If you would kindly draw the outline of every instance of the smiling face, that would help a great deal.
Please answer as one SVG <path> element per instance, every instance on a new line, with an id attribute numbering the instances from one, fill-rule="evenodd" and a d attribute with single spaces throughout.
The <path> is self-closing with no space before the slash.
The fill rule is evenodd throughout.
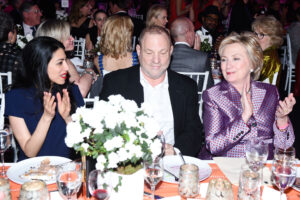
<path id="1" fill-rule="evenodd" d="M 140 63 L 142 72 L 151 85 L 151 81 L 157 81 L 159 82 L 164 80 L 164 76 L 167 69 L 169 65 L 173 48 L 171 45 L 167 36 L 165 33 L 145 33 L 145 34 L 141 42 L 141 46 L 137 45 L 137 51 L 139 58 Z"/>
<path id="2" fill-rule="evenodd" d="M 159 15 L 155 18 L 155 25 L 162 26 L 162 27 L 166 27 L 166 25 L 168 21 L 167 16 L 168 18 L 167 13 L 167 11 L 165 10 L 161 10 Z"/>
<path id="3" fill-rule="evenodd" d="M 238 90 L 243 87 L 244 83 L 250 82 L 250 70 L 253 68 L 248 55 L 245 47 L 238 43 L 235 43 L 231 44 L 226 45 L 223 50 L 221 53 L 221 67 L 222 73 L 226 81 L 230 83 L 235 86 Z"/>
<path id="4" fill-rule="evenodd" d="M 66 56 L 64 50 L 60 48 L 56 51 L 53 54 L 52 58 L 48 64 L 48 66 L 47 70 L 50 81 L 57 84 L 61 85 L 65 83 L 67 77 L 68 69 L 68 65 L 66 62 Z"/>

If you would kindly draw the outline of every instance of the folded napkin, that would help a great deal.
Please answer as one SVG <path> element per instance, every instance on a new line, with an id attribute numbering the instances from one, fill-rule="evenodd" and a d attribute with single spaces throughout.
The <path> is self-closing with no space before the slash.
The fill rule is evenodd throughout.
<path id="1" fill-rule="evenodd" d="M 77 71 L 79 72 L 77 73 L 81 73 L 86 69 L 81 68 L 83 65 L 83 60 L 79 59 L 81 58 L 75 57 L 69 60 L 75 65 L 73 66 L 75 66 Z"/>
<path id="2" fill-rule="evenodd" d="M 280 200 L 280 193 L 279 191 L 268 187 L 264 187 L 263 190 L 262 196 L 262 200 Z M 283 199 L 287 199 L 286 195 L 284 193 L 283 198 Z"/>
<path id="3" fill-rule="evenodd" d="M 213 159 L 216 163 L 220 169 L 229 180 L 231 183 L 237 186 L 238 186 L 239 182 L 239 178 L 241 167 L 246 162 L 245 158 L 239 158 L 221 157 L 214 157 Z"/>
<path id="4" fill-rule="evenodd" d="M 199 191 L 201 198 L 205 198 L 207 193 L 207 188 L 208 190 L 209 183 L 201 183 L 200 186 L 200 193 Z"/>

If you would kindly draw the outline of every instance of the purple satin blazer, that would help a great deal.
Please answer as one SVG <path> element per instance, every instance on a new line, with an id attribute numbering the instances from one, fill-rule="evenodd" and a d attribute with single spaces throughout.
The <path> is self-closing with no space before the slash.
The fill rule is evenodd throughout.
<path id="1" fill-rule="evenodd" d="M 237 90 L 230 84 L 226 81 L 222 81 L 222 82 L 203 92 L 203 102 L 204 106 L 203 119 L 203 123 L 205 130 L 205 135 L 206 145 L 199 154 L 200 159 L 209 159 L 213 156 L 241 157 L 245 157 L 245 144 L 248 139 L 254 137 L 260 138 L 269 144 L 269 158 L 273 158 L 273 150 L 274 146 L 282 148 L 286 148 L 292 146 L 295 138 L 293 128 L 290 121 L 286 132 L 282 132 L 277 128 L 275 118 L 275 113 L 279 100 L 279 95 L 276 86 L 260 82 L 254 81 L 251 82 L 251 98 L 253 106 L 253 114 L 247 124 L 242 119 L 242 111 L 241 96 Z"/>

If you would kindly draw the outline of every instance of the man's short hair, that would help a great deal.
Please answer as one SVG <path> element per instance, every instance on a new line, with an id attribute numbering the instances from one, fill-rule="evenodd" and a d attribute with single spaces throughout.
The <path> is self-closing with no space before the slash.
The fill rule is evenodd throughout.
<path id="1" fill-rule="evenodd" d="M 27 1 L 24 1 L 20 8 L 20 12 L 23 19 L 24 20 L 23 12 L 29 12 L 32 8 L 33 6 L 38 5 L 36 3 Z"/>
<path id="2" fill-rule="evenodd" d="M 163 34 L 167 36 L 170 46 L 172 45 L 171 38 L 169 33 L 166 29 L 166 28 L 160 26 L 154 25 L 150 25 L 152 26 L 149 26 L 145 28 L 144 28 L 139 37 L 139 43 L 141 47 L 142 43 L 142 42 L 146 34 L 146 33 L 153 34 L 158 34 L 162 35 Z"/>
<path id="3" fill-rule="evenodd" d="M 211 6 L 206 7 L 204 11 L 200 13 L 199 12 L 198 18 L 201 23 L 202 21 L 202 17 L 205 17 L 210 14 L 214 14 L 218 16 L 220 20 L 221 16 L 221 15 L 219 11 L 217 6 L 215 6 L 211 5 Z"/>
<path id="4" fill-rule="evenodd" d="M 110 1 L 113 5 L 117 5 L 120 9 L 127 10 L 128 8 L 128 0 L 109 0 L 109 3 Z"/>

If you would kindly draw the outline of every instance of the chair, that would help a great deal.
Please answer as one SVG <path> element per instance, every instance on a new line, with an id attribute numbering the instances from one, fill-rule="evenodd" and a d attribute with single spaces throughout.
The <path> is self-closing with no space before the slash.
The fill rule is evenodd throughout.
<path id="1" fill-rule="evenodd" d="M 83 38 L 78 38 L 80 39 L 75 39 L 74 42 L 74 55 L 75 57 L 79 57 L 82 61 L 84 61 L 85 55 L 85 39 Z"/>
<path id="2" fill-rule="evenodd" d="M 207 86 L 208 79 L 209 73 L 209 71 L 205 71 L 207 72 L 177 72 L 179 73 L 188 76 L 194 80 L 196 81 L 198 87 L 199 103 L 199 115 L 202 122 L 202 102 L 203 104 L 202 95 L 203 91 L 206 90 Z"/>
<path id="3" fill-rule="evenodd" d="M 3 73 L 5 72 L 0 73 L 0 94 L 2 94 L 4 89 L 6 86 L 12 84 L 12 72 L 8 71 L 10 72 Z M 4 84 L 5 87 L 3 87 Z"/>
<path id="4" fill-rule="evenodd" d="M 136 47 L 136 36 L 133 36 L 132 39 L 132 51 L 135 51 Z"/>
<path id="5" fill-rule="evenodd" d="M 84 107 L 87 108 L 92 108 L 93 107 L 95 102 L 98 101 L 99 101 L 99 96 L 95 96 L 94 98 L 84 98 L 84 104 L 85 102 Z"/>
<path id="6" fill-rule="evenodd" d="M 286 62 L 287 68 L 287 73 L 285 85 L 285 91 L 288 91 L 288 95 L 291 91 L 292 83 L 295 82 L 295 77 L 296 79 L 295 72 L 295 66 L 292 60 L 291 43 L 290 37 L 288 33 L 287 35 L 287 58 Z"/>
<path id="7" fill-rule="evenodd" d="M 278 72 L 276 72 L 273 77 L 272 83 L 270 83 L 270 82 L 269 78 L 268 78 L 263 81 L 264 83 L 268 83 L 273 85 L 276 85 L 278 74 Z"/>

